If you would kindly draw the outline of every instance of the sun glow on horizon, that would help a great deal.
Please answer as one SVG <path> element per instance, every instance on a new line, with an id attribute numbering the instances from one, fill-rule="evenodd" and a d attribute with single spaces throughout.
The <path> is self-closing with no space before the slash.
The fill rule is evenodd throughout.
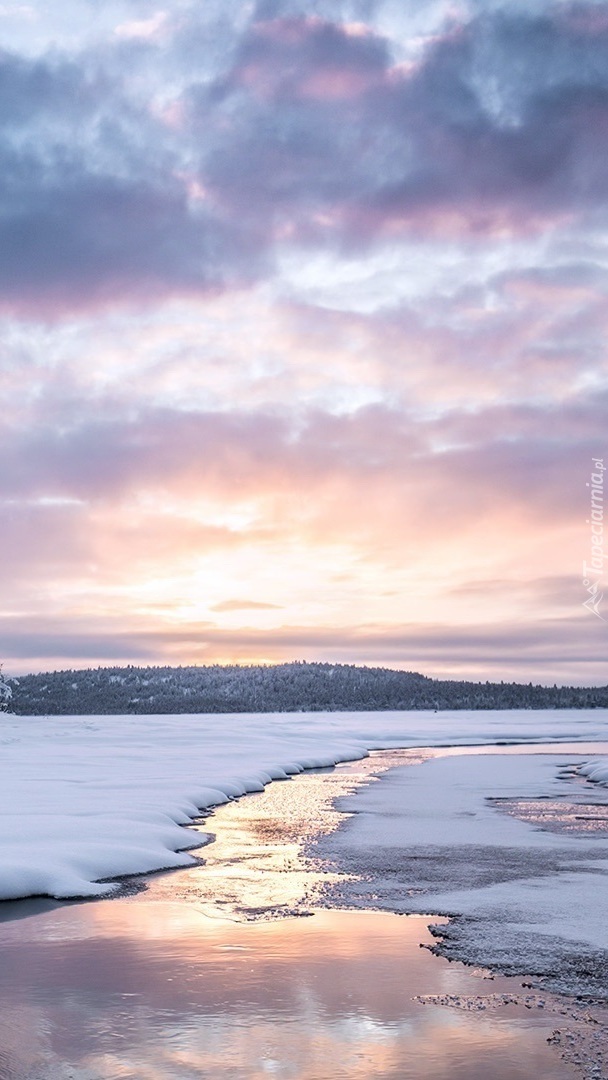
<path id="1" fill-rule="evenodd" d="M 159 662 L 315 658 L 524 679 L 533 665 L 546 680 L 605 681 L 606 620 L 585 609 L 584 562 L 589 553 L 587 488 L 592 458 L 608 462 L 605 429 L 608 394 L 604 165 L 595 137 L 606 125 L 608 26 L 589 3 L 568 20 L 556 0 L 542 0 L 542 18 L 519 7 L 505 14 L 489 3 L 456 9 L 447 1 L 414 11 L 370 5 L 364 16 L 316 15 L 281 0 L 267 19 L 255 8 L 174 3 L 149 13 L 129 0 L 86 21 L 77 2 L 55 10 L 34 0 L 27 14 L 6 14 L 2 77 L 15 110 L 2 120 L 7 186 L 0 236 L 0 358 L 3 377 L 1 511 L 4 578 L 0 652 L 8 670 L 118 662 Z"/>

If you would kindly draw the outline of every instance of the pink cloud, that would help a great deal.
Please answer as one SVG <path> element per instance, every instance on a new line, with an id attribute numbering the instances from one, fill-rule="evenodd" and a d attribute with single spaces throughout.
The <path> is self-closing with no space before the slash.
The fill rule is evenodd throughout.
<path id="1" fill-rule="evenodd" d="M 160 40 L 165 35 L 168 18 L 167 11 L 158 11 L 146 20 L 134 20 L 122 23 L 115 28 L 115 34 L 118 38 L 127 39 Z"/>
<path id="2" fill-rule="evenodd" d="M 432 624 L 425 627 L 405 624 L 397 628 L 334 625 L 318 629 L 286 625 L 276 631 L 218 630 L 202 624 L 173 629 L 147 630 L 143 624 L 120 634 L 110 626 L 98 628 L 82 626 L 76 638 L 65 634 L 59 624 L 42 623 L 36 627 L 26 620 L 0 621 L 0 647 L 10 659 L 11 670 L 23 670 L 19 656 L 39 656 L 45 671 L 44 656 L 55 661 L 64 656 L 71 657 L 71 666 L 88 666 L 98 658 L 104 662 L 140 662 L 150 660 L 155 663 L 278 662 L 296 658 L 394 666 L 441 678 L 502 679 L 603 685 L 605 681 L 605 655 L 589 620 L 582 618 L 546 621 L 533 628 L 512 623 L 498 628 L 482 624 L 463 630 Z M 556 665 L 555 655 L 562 652 L 563 660 Z"/>
<path id="3" fill-rule="evenodd" d="M 276 610 L 280 609 L 280 605 L 258 601 L 233 599 L 220 602 L 211 606 L 210 610 L 219 613 L 249 610 Z"/>

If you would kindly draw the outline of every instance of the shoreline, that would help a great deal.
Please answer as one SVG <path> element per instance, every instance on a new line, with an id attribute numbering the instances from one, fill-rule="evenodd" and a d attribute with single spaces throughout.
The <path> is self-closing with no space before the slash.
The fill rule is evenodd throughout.
<path id="1" fill-rule="evenodd" d="M 0 792 L 0 895 L 5 899 L 41 895 L 63 898 L 108 895 L 115 879 L 165 868 L 190 866 L 184 829 L 208 809 L 243 794 L 262 790 L 272 780 L 298 774 L 306 769 L 360 759 L 370 751 L 400 747 L 526 743 L 597 740 L 605 735 L 605 710 L 561 710 L 537 712 L 512 710 L 445 713 L 331 713 L 251 715 L 208 715 L 41 718 L 0 717 L 0 736 L 7 779 Z"/>
<path id="2" fill-rule="evenodd" d="M 127 893 L 105 901 L 57 904 L 59 911 L 80 912 L 85 924 L 95 923 L 99 910 L 125 911 L 124 904 L 138 912 L 171 908 L 179 922 L 187 909 L 217 925 L 277 926 L 298 916 L 313 914 L 314 919 L 295 919 L 296 923 L 320 924 L 327 916 L 341 917 L 399 915 L 395 910 L 320 905 L 331 870 L 310 853 L 320 835 L 331 840 L 348 813 L 339 804 L 382 784 L 382 779 L 408 759 L 412 766 L 425 760 L 424 749 L 373 751 L 369 756 L 346 765 L 301 773 L 292 783 L 270 784 L 260 793 L 225 804 L 187 828 L 207 834 L 215 827 L 215 840 L 201 848 L 191 868 L 122 879 Z M 413 915 L 414 924 L 424 923 L 430 937 L 421 947 L 449 968 L 448 985 L 458 975 L 459 989 L 414 995 L 420 1006 L 446 1008 L 458 1014 L 501 1017 L 514 1012 L 551 1020 L 545 1037 L 573 1074 L 594 1080 L 605 1074 L 607 1017 L 604 1008 L 550 992 L 537 993 L 527 972 L 513 978 L 484 969 L 474 960 L 458 959 L 468 976 L 460 975 L 455 956 L 442 951 L 454 921 L 430 910 Z M 452 756 L 471 755 L 472 748 L 456 749 Z M 430 755 L 445 756 L 439 748 L 429 749 Z M 489 754 L 501 756 L 501 748 L 493 747 Z M 345 873 L 335 876 L 343 882 Z M 484 981 L 475 986 L 478 977 Z"/>
<path id="3" fill-rule="evenodd" d="M 451 919 L 446 929 L 439 928 L 434 949 L 438 955 L 533 980 L 538 988 L 601 1003 L 608 1002 L 608 947 L 606 929 L 600 916 L 608 884 L 608 792 L 565 768 L 564 756 L 585 759 L 585 749 L 548 746 L 537 752 L 544 760 L 541 768 L 525 759 L 531 758 L 527 745 L 515 749 L 506 778 L 504 756 L 498 748 L 480 748 L 477 753 L 458 748 L 443 755 L 436 747 L 403 752 L 409 765 L 383 771 L 350 795 L 338 799 L 336 808 L 343 813 L 342 828 L 307 846 L 306 853 L 318 859 L 336 875 L 323 891 L 328 906 L 394 911 L 398 913 L 431 912 Z M 567 905 L 578 902 L 579 919 L 572 918 Z M 499 784 L 503 783 L 510 798 L 501 798 Z M 452 804 L 451 795 L 459 789 L 459 795 Z M 495 757 L 504 758 L 496 769 Z"/>

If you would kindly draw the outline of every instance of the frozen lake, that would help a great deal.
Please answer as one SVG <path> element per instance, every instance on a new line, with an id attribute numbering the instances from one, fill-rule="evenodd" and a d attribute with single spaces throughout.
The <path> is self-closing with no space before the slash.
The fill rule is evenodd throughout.
<path id="1" fill-rule="evenodd" d="M 183 828 L 202 812 L 240 794 L 262 790 L 267 783 L 310 768 L 355 760 L 376 749 L 487 744 L 597 741 L 607 737 L 608 710 L 584 710 L 321 713 L 35 717 L 0 715 L 2 782 L 0 789 L 0 898 L 11 899 L 41 894 L 64 898 L 107 895 L 114 890 L 110 878 L 192 864 L 186 849 L 197 840 Z"/>
<path id="2" fill-rule="evenodd" d="M 591 998 L 606 993 L 608 865 L 605 710 L 554 712 L 331 714 L 240 716 L 1 718 L 0 731 L 5 772 L 0 794 L 0 961 L 0 1078 L 4 1080 L 248 1080 L 270 1076 L 288 1080 L 337 1080 L 373 1077 L 517 1080 L 604 1075 L 605 1012 Z M 440 913 L 456 916 L 440 928 L 446 955 L 510 972 L 493 980 L 419 946 L 436 944 L 428 929 Z M 551 994 L 566 984 L 586 996 L 580 1005 Z M 106 896 L 93 901 L 62 904 L 44 897 Z"/>
<path id="3" fill-rule="evenodd" d="M 577 1053 L 585 1057 L 589 1036 L 588 1014 L 549 993 L 534 991 L 521 978 L 487 977 L 487 973 L 431 954 L 428 924 L 438 917 L 319 908 L 353 887 L 364 905 L 382 904 L 382 884 L 314 854 L 342 835 L 338 824 L 364 822 L 366 813 L 346 818 L 334 807 L 386 794 L 395 803 L 394 778 L 415 778 L 420 765 L 462 756 L 460 751 L 394 751 L 379 754 L 333 770 L 313 771 L 221 807 L 196 828 L 216 834 L 215 842 L 199 850 L 193 868 L 126 881 L 133 894 L 116 899 L 66 904 L 34 899 L 0 904 L 0 1075 L 3 1080 L 257 1080 L 271 1076 L 286 1080 L 366 1080 L 370 1077 L 432 1080 L 559 1080 L 586 1075 L 560 1056 L 567 1031 Z M 577 745 L 533 748 L 542 768 L 606 747 Z M 522 750 L 493 748 L 488 756 L 516 758 Z"/>

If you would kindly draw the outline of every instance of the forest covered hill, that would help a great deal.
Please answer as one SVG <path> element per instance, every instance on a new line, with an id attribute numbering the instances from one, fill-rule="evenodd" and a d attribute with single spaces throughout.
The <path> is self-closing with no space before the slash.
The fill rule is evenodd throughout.
<path id="1" fill-rule="evenodd" d="M 414 672 L 340 664 L 293 662 L 274 665 L 238 666 L 134 667 L 113 667 L 34 674 L 8 680 L 12 689 L 11 712 L 21 715 L 138 714 L 266 712 L 426 709 L 531 709 L 608 707 L 608 687 L 545 687 L 528 683 L 482 683 L 433 679 Z"/>

